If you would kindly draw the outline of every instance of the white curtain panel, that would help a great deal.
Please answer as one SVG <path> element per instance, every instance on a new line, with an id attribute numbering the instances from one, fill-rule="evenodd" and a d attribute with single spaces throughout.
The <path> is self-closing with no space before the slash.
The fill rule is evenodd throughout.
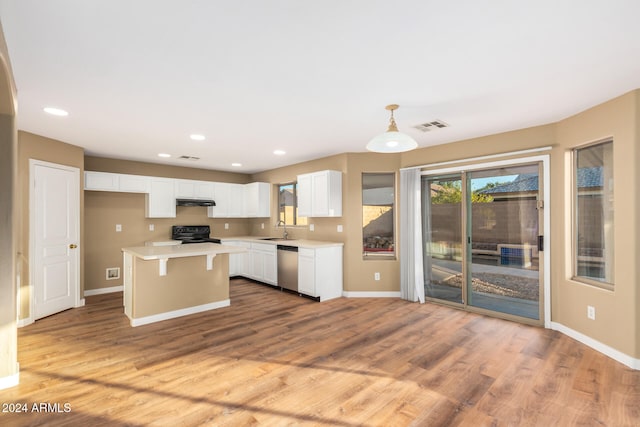
<path id="1" fill-rule="evenodd" d="M 401 273 L 400 277 L 401 291 L 401 298 L 414 302 L 419 301 L 424 304 L 425 298 L 423 267 L 421 212 L 421 175 L 419 169 L 400 170 L 400 261 Z"/>

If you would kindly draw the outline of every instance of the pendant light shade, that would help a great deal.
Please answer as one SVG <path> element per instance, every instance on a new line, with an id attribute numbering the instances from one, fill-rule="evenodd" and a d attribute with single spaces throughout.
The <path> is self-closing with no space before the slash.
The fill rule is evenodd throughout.
<path id="1" fill-rule="evenodd" d="M 386 132 L 375 137 L 367 144 L 366 148 L 370 151 L 382 153 L 397 153 L 412 150 L 418 147 L 417 142 L 411 137 L 403 133 L 399 132 L 395 122 L 393 113 L 399 106 L 395 104 L 392 104 L 384 107 L 391 112 L 391 114 L 389 126 Z"/>

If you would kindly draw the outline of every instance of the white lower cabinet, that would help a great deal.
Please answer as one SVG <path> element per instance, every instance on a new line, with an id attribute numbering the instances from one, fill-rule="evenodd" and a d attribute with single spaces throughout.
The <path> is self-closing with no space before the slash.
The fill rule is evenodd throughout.
<path id="1" fill-rule="evenodd" d="M 315 298 L 321 301 L 341 297 L 343 292 L 343 246 L 330 246 L 332 247 L 298 248 L 298 293 Z M 277 245 L 273 244 L 224 239 L 220 242 L 225 245 L 244 247 L 248 252 L 229 255 L 229 276 L 242 276 L 274 286 L 278 286 L 277 267 Z"/>
<path id="2" fill-rule="evenodd" d="M 336 247 L 308 248 L 299 248 L 298 253 L 298 292 L 305 295 L 318 298 L 322 301 L 342 296 L 343 288 L 343 251 L 341 245 Z"/>
<path id="3" fill-rule="evenodd" d="M 251 245 L 249 242 L 228 240 L 221 240 L 221 244 L 225 245 L 234 246 L 245 248 L 248 252 L 229 254 L 229 277 L 240 276 L 248 277 L 249 272 L 250 250 Z"/>
<path id="4" fill-rule="evenodd" d="M 277 261 L 276 246 L 271 244 L 251 243 L 251 249 L 250 253 L 251 259 L 251 269 L 249 277 L 256 280 L 273 285 L 277 285 Z"/>

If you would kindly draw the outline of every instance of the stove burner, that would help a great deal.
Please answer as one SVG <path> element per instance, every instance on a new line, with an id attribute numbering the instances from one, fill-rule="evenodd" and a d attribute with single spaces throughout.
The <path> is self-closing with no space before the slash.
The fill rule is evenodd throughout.
<path id="1" fill-rule="evenodd" d="M 201 243 L 220 243 L 220 239 L 212 239 L 209 237 L 210 231 L 210 226 L 206 225 L 202 225 L 198 226 L 172 226 L 172 239 L 182 241 L 182 244 Z"/>

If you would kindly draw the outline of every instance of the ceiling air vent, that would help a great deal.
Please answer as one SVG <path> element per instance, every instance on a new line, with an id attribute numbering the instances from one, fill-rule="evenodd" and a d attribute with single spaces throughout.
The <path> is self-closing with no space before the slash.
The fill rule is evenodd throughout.
<path id="1" fill-rule="evenodd" d="M 447 127 L 449 126 L 448 124 L 441 120 L 434 120 L 415 126 L 415 128 L 424 132 L 427 132 Z"/>
<path id="2" fill-rule="evenodd" d="M 194 161 L 200 160 L 200 158 L 198 157 L 193 156 L 189 156 L 184 155 L 179 157 L 179 159 L 183 160 L 187 160 Z"/>

